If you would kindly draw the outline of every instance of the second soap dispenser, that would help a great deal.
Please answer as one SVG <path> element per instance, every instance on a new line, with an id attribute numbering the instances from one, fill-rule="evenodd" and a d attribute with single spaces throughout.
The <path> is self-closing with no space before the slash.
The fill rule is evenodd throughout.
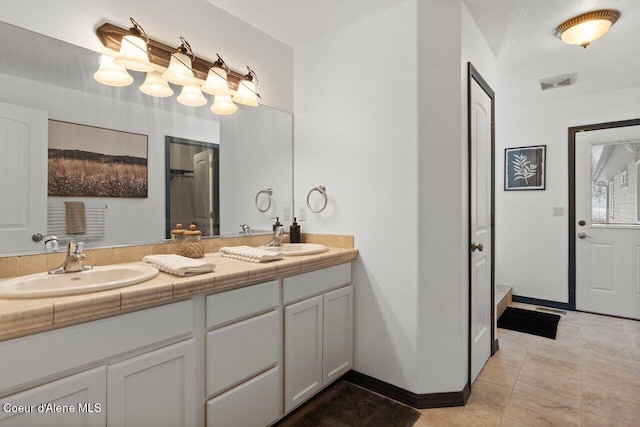
<path id="1" fill-rule="evenodd" d="M 292 224 L 290 225 L 289 238 L 290 243 L 300 243 L 300 227 L 297 223 L 297 220 L 295 216 Z"/>

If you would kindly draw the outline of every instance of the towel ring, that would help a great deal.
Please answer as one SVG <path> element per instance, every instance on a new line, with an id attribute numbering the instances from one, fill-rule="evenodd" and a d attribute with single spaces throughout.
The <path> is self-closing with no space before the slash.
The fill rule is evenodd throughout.
<path id="1" fill-rule="evenodd" d="M 308 209 L 312 212 L 315 213 L 319 213 L 323 211 L 326 207 L 328 201 L 326 193 L 326 187 L 323 185 L 321 185 L 313 188 L 308 192 L 306 201 Z M 317 210 L 313 209 L 310 204 L 309 200 L 311 195 L 314 191 L 316 191 L 320 193 L 323 197 L 324 198 L 324 202 L 321 208 Z"/>
<path id="2" fill-rule="evenodd" d="M 271 195 L 273 194 L 273 190 L 270 188 L 269 188 L 262 190 L 258 191 L 255 197 L 255 205 L 258 211 L 262 212 L 266 212 L 270 209 L 271 205 Z M 267 206 L 264 210 L 259 207 L 258 201 L 260 194 L 264 194 L 263 193 L 266 195 L 268 202 Z"/>

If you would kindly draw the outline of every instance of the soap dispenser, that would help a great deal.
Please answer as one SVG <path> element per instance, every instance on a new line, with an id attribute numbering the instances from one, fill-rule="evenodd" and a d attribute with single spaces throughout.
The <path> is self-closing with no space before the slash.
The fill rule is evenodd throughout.
<path id="1" fill-rule="evenodd" d="M 290 226 L 289 237 L 289 238 L 290 243 L 300 243 L 300 227 L 297 223 L 297 219 L 295 216 L 293 222 Z"/>
<path id="2" fill-rule="evenodd" d="M 276 218 L 276 221 L 273 225 L 273 231 L 275 232 L 278 226 L 279 227 L 283 225 L 279 222 L 279 217 L 274 217 Z"/>

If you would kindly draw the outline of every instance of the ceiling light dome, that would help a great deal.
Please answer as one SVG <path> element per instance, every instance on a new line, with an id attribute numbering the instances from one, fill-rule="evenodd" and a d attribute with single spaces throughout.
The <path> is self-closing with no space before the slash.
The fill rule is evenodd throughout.
<path id="1" fill-rule="evenodd" d="M 591 42 L 602 37 L 619 18 L 621 14 L 618 10 L 605 9 L 590 12 L 577 16 L 566 21 L 559 25 L 554 31 L 554 35 L 562 39 L 565 43 L 573 45 L 579 45 L 585 49 Z"/>

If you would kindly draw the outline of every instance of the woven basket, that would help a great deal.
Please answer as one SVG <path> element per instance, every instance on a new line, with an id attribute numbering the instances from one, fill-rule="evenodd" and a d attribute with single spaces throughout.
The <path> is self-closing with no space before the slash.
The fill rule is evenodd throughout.
<path id="1" fill-rule="evenodd" d="M 180 254 L 183 256 L 193 258 L 200 258 L 204 257 L 205 251 L 205 245 L 203 241 L 197 240 L 195 241 L 182 241 L 180 249 Z"/>

